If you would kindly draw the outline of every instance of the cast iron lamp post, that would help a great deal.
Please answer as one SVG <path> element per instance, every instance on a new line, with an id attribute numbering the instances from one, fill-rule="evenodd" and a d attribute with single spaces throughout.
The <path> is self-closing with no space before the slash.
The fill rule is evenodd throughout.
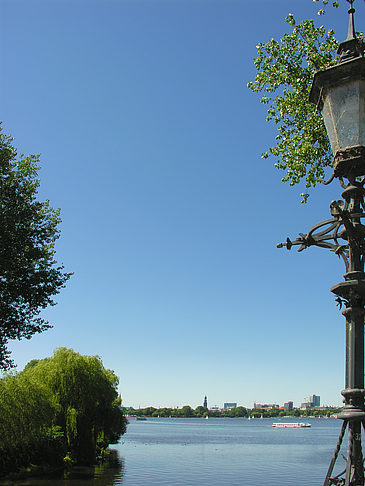
<path id="1" fill-rule="evenodd" d="M 343 281 L 333 286 L 331 290 L 337 297 L 337 303 L 345 308 L 342 312 L 346 319 L 346 339 L 345 388 L 342 392 L 345 405 L 342 412 L 338 417 L 343 420 L 341 431 L 325 481 L 324 486 L 336 485 L 341 486 L 364 486 L 364 463 L 361 440 L 361 428 L 365 429 L 364 388 L 364 327 L 365 305 L 365 275 L 364 271 L 365 249 L 365 227 L 361 222 L 365 215 L 365 69 L 364 44 L 355 36 L 353 0 L 347 0 L 350 4 L 348 38 L 339 45 L 338 53 L 340 57 L 338 64 L 315 74 L 309 100 L 317 105 L 322 114 L 334 156 L 334 171 L 328 183 L 337 177 L 344 190 L 342 194 L 343 200 L 333 201 L 330 206 L 331 218 L 312 227 L 307 234 L 302 234 L 293 242 L 288 238 L 285 243 L 277 246 L 289 249 L 294 245 L 300 245 L 299 251 L 314 245 L 330 249 L 344 260 L 346 271 Z M 334 468 L 346 429 L 348 429 L 348 446 L 345 470 L 333 477 Z"/>

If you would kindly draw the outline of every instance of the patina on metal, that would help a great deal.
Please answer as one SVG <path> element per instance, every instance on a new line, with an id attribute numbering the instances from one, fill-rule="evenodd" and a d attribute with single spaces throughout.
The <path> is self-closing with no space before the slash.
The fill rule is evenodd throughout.
<path id="1" fill-rule="evenodd" d="M 341 393 L 344 398 L 344 409 L 338 416 L 343 422 L 339 438 L 323 486 L 364 486 L 364 461 L 362 449 L 362 427 L 365 431 L 364 386 L 364 327 L 365 305 L 365 275 L 364 271 L 365 253 L 365 216 L 365 147 L 358 144 L 343 147 L 334 151 L 334 170 L 331 179 L 338 178 L 343 189 L 341 200 L 332 201 L 330 205 L 331 218 L 316 224 L 305 234 L 301 233 L 293 242 L 288 237 L 286 242 L 279 244 L 278 248 L 286 247 L 289 251 L 293 246 L 299 246 L 299 252 L 311 246 L 316 246 L 329 249 L 344 261 L 346 271 L 343 281 L 331 287 L 331 291 L 337 296 L 336 300 L 346 319 L 345 389 Z M 310 99 L 322 112 L 327 96 L 331 96 L 331 90 L 352 85 L 354 81 L 363 83 L 365 79 L 365 60 L 363 56 L 364 49 L 360 41 L 355 37 L 353 0 L 346 0 L 351 4 L 348 37 L 339 47 L 340 64 L 315 74 Z M 348 429 L 348 444 L 345 469 L 339 474 L 333 475 L 334 468 L 339 454 L 346 429 Z M 365 92 L 361 86 L 355 94 L 362 97 L 361 103 L 365 103 Z M 327 130 L 342 130 L 335 123 Z M 332 151 L 337 142 L 332 140 Z M 364 107 L 358 103 L 360 109 L 364 112 Z"/>
<path id="2" fill-rule="evenodd" d="M 363 105 L 365 94 L 365 69 L 364 46 L 363 42 L 356 38 L 354 23 L 354 14 L 353 1 L 346 0 L 351 4 L 347 39 L 338 46 L 339 63 L 325 70 L 318 71 L 314 77 L 309 99 L 322 113 L 334 156 L 333 164 L 334 170 L 330 182 L 336 177 L 346 177 L 346 175 L 359 176 L 365 175 L 365 113 Z"/>
<path id="3" fill-rule="evenodd" d="M 305 234 L 301 233 L 293 242 L 288 237 L 286 242 L 279 244 L 278 248 L 286 247 L 289 251 L 293 246 L 299 246 L 299 252 L 311 246 L 316 246 L 329 249 L 344 261 L 346 272 L 344 276 L 345 280 L 331 287 L 331 291 L 337 296 L 336 300 L 346 319 L 346 367 L 345 389 L 341 392 L 344 398 L 345 404 L 343 411 L 337 416 L 344 421 L 339 440 L 323 486 L 337 485 L 354 486 L 364 485 L 364 471 L 361 438 L 361 427 L 365 427 L 364 394 L 364 326 L 365 304 L 365 275 L 364 271 L 365 251 L 365 227 L 362 223 L 365 218 L 364 181 L 360 182 L 353 180 L 348 183 L 342 194 L 343 200 L 332 201 L 330 205 L 331 218 L 316 224 Z M 332 477 L 333 472 L 346 428 L 350 429 L 346 469 L 339 475 Z"/>

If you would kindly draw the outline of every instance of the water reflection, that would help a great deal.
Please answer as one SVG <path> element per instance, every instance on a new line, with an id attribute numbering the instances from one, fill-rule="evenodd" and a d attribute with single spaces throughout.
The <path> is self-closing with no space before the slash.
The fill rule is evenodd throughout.
<path id="1" fill-rule="evenodd" d="M 108 461 L 92 467 L 75 467 L 62 478 L 31 478 L 13 481 L 0 481 L 0 486 L 116 486 L 122 484 L 125 470 L 125 461 L 116 450 L 112 450 Z"/>
<path id="2" fill-rule="evenodd" d="M 205 486 L 261 486 L 265 484 L 272 486 L 313 486 L 322 484 L 339 432 L 340 422 L 332 419 L 310 419 L 311 429 L 272 429 L 273 420 L 221 419 L 167 419 L 155 418 L 141 422 L 131 419 L 127 431 L 121 442 L 116 445 L 110 464 L 102 464 L 94 468 L 75 468 L 67 479 L 32 479 L 8 483 L 7 486 Z M 343 465 L 340 460 L 338 468 Z"/>

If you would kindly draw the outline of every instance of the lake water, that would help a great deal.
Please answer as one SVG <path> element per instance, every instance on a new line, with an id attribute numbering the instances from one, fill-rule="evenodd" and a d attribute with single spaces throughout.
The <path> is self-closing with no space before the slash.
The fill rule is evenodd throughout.
<path id="1" fill-rule="evenodd" d="M 115 451 L 115 459 L 111 466 L 103 466 L 88 470 L 76 470 L 72 478 L 68 480 L 42 480 L 34 479 L 8 483 L 19 486 L 167 486 L 322 486 L 338 437 L 342 421 L 333 419 L 298 419 L 312 424 L 310 428 L 287 429 L 273 428 L 272 424 L 280 419 L 208 419 L 184 419 L 152 418 L 142 422 L 130 417 L 127 433 L 122 437 L 121 443 L 112 447 Z M 338 468 L 344 469 L 344 460 L 339 456 Z M 290 422 L 294 419 L 283 419 Z"/>

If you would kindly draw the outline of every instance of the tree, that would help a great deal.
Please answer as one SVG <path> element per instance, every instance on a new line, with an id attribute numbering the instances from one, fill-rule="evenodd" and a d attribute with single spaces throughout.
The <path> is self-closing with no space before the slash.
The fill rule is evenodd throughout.
<path id="1" fill-rule="evenodd" d="M 197 417 L 204 417 L 208 415 L 208 409 L 205 407 L 201 406 L 197 406 L 195 410 L 194 411 L 194 415 Z"/>
<path id="2" fill-rule="evenodd" d="M 118 379 L 112 371 L 104 368 L 100 359 L 95 356 L 83 356 L 70 349 L 60 348 L 55 353 L 53 357 L 42 360 L 31 360 L 21 373 L 5 375 L 0 381 L 0 476 L 27 467 L 61 468 L 71 462 L 92 464 L 109 444 L 117 442 L 126 429 L 127 421 L 121 408 L 121 399 L 117 391 Z"/>
<path id="3" fill-rule="evenodd" d="M 327 30 L 322 26 L 316 28 L 313 20 L 305 20 L 298 23 L 290 13 L 286 18 L 287 24 L 292 28 L 291 32 L 286 34 L 278 41 L 272 39 L 265 44 L 258 43 L 258 55 L 254 62 L 257 70 L 257 74 L 254 81 L 247 84 L 253 92 L 263 92 L 261 103 L 268 105 L 266 121 L 272 121 L 277 127 L 276 146 L 270 148 L 261 155 L 265 159 L 271 155 L 276 158 L 275 166 L 287 172 L 281 181 L 288 182 L 292 186 L 304 181 L 306 192 L 302 193 L 302 203 L 306 202 L 309 196 L 308 189 L 323 181 L 326 167 L 331 166 L 333 158 L 329 142 L 322 118 L 315 106 L 309 103 L 308 98 L 313 78 L 316 71 L 325 69 L 338 62 L 336 54 L 338 45 L 333 29 Z M 324 16 L 327 6 L 339 7 L 339 1 L 321 0 L 312 0 L 323 4 L 317 14 Z M 357 33 L 358 38 L 364 43 L 364 33 Z"/>
<path id="4" fill-rule="evenodd" d="M 59 406 L 59 410 L 55 424 L 60 427 L 64 434 L 65 447 L 71 457 L 79 463 L 92 463 L 98 453 L 112 443 L 116 443 L 125 431 L 127 422 L 124 416 L 121 406 L 121 399 L 117 392 L 118 378 L 113 371 L 105 369 L 99 357 L 95 356 L 85 356 L 75 352 L 71 349 L 59 348 L 52 357 L 37 361 L 31 361 L 29 366 L 26 366 L 21 375 L 26 377 L 30 382 L 46 385 L 55 397 Z"/>
<path id="5" fill-rule="evenodd" d="M 245 407 L 239 406 L 228 411 L 227 416 L 232 417 L 247 417 L 248 413 L 246 408 Z"/>
<path id="6" fill-rule="evenodd" d="M 188 405 L 185 405 L 180 409 L 179 414 L 182 417 L 192 417 L 194 415 L 193 412 L 192 408 Z"/>
<path id="7" fill-rule="evenodd" d="M 43 384 L 31 382 L 24 376 L 16 375 L 7 375 L 0 380 L 0 476 L 26 466 L 30 463 L 36 464 L 39 460 L 54 466 L 62 466 L 62 435 L 57 427 L 53 425 L 58 409 L 58 405 L 50 389 Z"/>
<path id="8" fill-rule="evenodd" d="M 41 310 L 55 303 L 52 297 L 58 293 L 72 274 L 63 272 L 63 266 L 57 265 L 55 258 L 55 243 L 59 236 L 60 211 L 52 208 L 48 200 L 41 202 L 36 199 L 39 184 L 38 173 L 39 155 L 33 155 L 17 158 L 17 152 L 10 137 L 3 134 L 0 127 L 0 293 L 0 368 L 6 369 L 14 365 L 6 345 L 10 339 L 31 338 L 35 333 L 39 333 L 50 327 L 49 323 L 39 316 Z"/>
<path id="9" fill-rule="evenodd" d="M 329 142 L 323 121 L 315 106 L 309 103 L 309 93 L 315 71 L 327 68 L 337 62 L 336 51 L 338 46 L 333 30 L 326 30 L 323 26 L 316 27 L 313 20 L 306 20 L 297 24 L 293 15 L 289 14 L 286 18 L 286 22 L 292 28 L 292 32 L 286 34 L 278 41 L 272 39 L 265 44 L 258 43 L 258 57 L 254 60 L 257 71 L 255 82 L 249 82 L 248 86 L 252 91 L 265 93 L 260 101 L 268 106 L 266 121 L 272 121 L 277 127 L 276 145 L 261 155 L 265 159 L 272 155 L 276 158 L 275 166 L 287 172 L 282 180 L 293 186 L 304 180 L 307 189 L 324 180 L 325 170 L 332 162 L 332 155 Z M 309 195 L 307 191 L 300 196 L 305 203 Z"/>

